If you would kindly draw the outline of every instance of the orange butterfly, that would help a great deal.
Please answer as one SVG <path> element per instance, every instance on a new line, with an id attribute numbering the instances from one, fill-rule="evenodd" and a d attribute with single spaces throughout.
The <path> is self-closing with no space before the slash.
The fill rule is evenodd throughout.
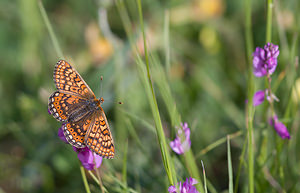
<path id="1" fill-rule="evenodd" d="M 115 149 L 112 137 L 106 117 L 101 105 L 104 101 L 104 98 L 97 99 L 92 91 L 79 74 L 69 63 L 61 59 L 56 65 L 54 71 L 54 80 L 57 90 L 49 97 L 48 108 L 50 112 L 58 121 L 63 122 L 63 132 L 68 142 L 73 146 L 79 148 L 83 148 L 86 146 L 92 151 L 105 158 L 113 158 Z"/>

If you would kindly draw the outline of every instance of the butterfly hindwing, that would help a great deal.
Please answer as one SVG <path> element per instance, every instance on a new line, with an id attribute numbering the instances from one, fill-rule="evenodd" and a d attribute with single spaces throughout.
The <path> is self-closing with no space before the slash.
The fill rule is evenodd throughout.
<path id="1" fill-rule="evenodd" d="M 78 148 L 83 148 L 87 145 L 84 142 L 85 136 L 87 131 L 90 126 L 92 117 L 90 116 L 86 116 L 86 118 L 84 118 L 81 120 L 75 123 L 71 122 L 69 122 L 63 125 L 63 131 L 67 141 L 68 141 L 69 144 Z"/>
<path id="2" fill-rule="evenodd" d="M 112 137 L 104 112 L 101 107 L 101 109 L 100 110 L 96 112 L 92 122 L 89 129 L 86 134 L 85 141 L 86 144 L 92 151 L 101 156 L 110 159 L 114 157 L 114 151 L 115 151 Z"/>
<path id="3" fill-rule="evenodd" d="M 95 99 L 95 95 L 94 94 L 89 87 L 81 77 L 77 71 L 67 62 L 63 60 L 61 60 L 57 62 L 57 63 L 54 70 L 54 76 L 53 74 L 54 81 L 56 85 L 56 88 L 63 93 L 70 94 L 86 98 L 87 99 Z"/>

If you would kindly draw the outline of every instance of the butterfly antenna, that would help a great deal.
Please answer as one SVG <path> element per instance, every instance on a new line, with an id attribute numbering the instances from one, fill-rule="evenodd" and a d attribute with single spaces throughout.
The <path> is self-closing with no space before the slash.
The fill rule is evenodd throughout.
<path id="1" fill-rule="evenodd" d="M 104 97 L 103 96 L 102 93 L 103 95 L 102 88 L 103 76 L 101 76 L 100 79 L 100 98 Z"/>

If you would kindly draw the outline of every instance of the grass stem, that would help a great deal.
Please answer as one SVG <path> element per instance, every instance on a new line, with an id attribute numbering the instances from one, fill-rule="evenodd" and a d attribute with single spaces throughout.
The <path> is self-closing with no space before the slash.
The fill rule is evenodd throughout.
<path id="1" fill-rule="evenodd" d="M 83 181 L 86 191 L 86 193 L 91 193 L 88 182 L 87 181 L 87 180 L 83 166 L 80 166 L 80 169 Z"/>
<path id="2" fill-rule="evenodd" d="M 251 15 L 252 5 L 252 1 L 250 0 L 246 0 L 245 5 L 245 29 L 246 49 L 248 66 L 248 95 L 247 116 L 246 123 L 248 131 L 248 179 L 249 193 L 254 193 L 254 154 L 253 145 L 254 147 L 253 140 L 253 121 L 254 113 L 253 102 L 252 98 L 254 94 L 254 79 L 252 71 L 252 57 L 253 47 L 252 26 Z"/>
<path id="3" fill-rule="evenodd" d="M 174 186 L 174 181 L 176 181 L 176 177 L 174 172 L 173 174 L 171 167 L 172 168 L 170 161 L 170 156 L 167 147 L 167 145 L 161 121 L 158 107 L 154 91 L 153 84 L 151 79 L 149 63 L 149 57 L 148 52 L 144 27 L 142 9 L 141 0 L 137 0 L 140 24 L 143 37 L 144 49 L 145 57 L 146 69 L 147 73 L 148 83 L 149 84 L 152 96 L 150 103 L 152 103 L 151 108 L 152 106 L 152 112 L 153 114 L 156 127 L 156 133 L 157 135 L 163 161 L 164 166 L 168 177 L 169 183 Z"/>
<path id="4" fill-rule="evenodd" d="M 64 59 L 64 56 L 62 51 L 60 47 L 56 36 L 53 29 L 46 12 L 41 0 L 38 0 L 38 4 L 42 15 L 42 17 L 45 23 L 50 36 L 52 42 L 55 50 L 57 54 L 57 55 L 60 59 Z"/>

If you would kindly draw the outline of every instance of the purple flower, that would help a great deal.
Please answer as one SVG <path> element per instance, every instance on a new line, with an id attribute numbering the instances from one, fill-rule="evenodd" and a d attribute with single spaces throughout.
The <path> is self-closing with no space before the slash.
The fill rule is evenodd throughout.
<path id="1" fill-rule="evenodd" d="M 64 135 L 63 131 L 62 127 L 63 128 L 64 124 L 63 123 L 61 128 L 58 129 L 58 137 L 63 141 L 68 144 L 68 143 Z"/>
<path id="2" fill-rule="evenodd" d="M 92 152 L 88 147 L 82 148 L 77 148 L 73 146 L 73 150 L 77 153 L 78 158 L 81 162 L 84 168 L 88 170 L 93 170 L 94 168 L 98 168 L 101 166 L 102 160 L 103 158 L 100 156 Z M 58 137 L 63 141 L 66 143 L 68 143 L 64 135 L 62 127 L 63 127 L 63 124 L 61 128 L 58 129 Z"/>
<path id="3" fill-rule="evenodd" d="M 178 132 L 177 132 L 175 140 L 170 142 L 170 146 L 174 152 L 176 152 L 178 154 L 182 154 L 186 151 L 191 147 L 190 133 L 190 129 L 188 128 L 188 124 L 186 123 L 182 124 L 181 122 L 181 128 L 178 128 Z"/>
<path id="4" fill-rule="evenodd" d="M 281 122 L 280 123 L 276 115 L 272 118 L 274 119 L 269 119 L 269 124 L 274 127 L 275 130 L 279 136 L 283 139 L 288 138 L 286 139 L 290 139 L 290 135 L 285 125 Z"/>
<path id="5" fill-rule="evenodd" d="M 264 46 L 264 48 L 257 47 L 254 53 L 253 54 L 253 59 L 254 75 L 258 77 L 266 76 L 267 74 L 271 74 L 270 75 L 275 71 L 277 64 L 277 58 L 279 54 L 279 48 L 278 46 L 271 43 L 268 43 L 268 44 Z"/>
<path id="6" fill-rule="evenodd" d="M 195 179 L 190 177 L 188 180 L 188 177 L 184 183 L 180 182 L 179 183 L 179 190 L 177 190 L 175 184 L 174 186 L 170 186 L 168 189 L 169 193 L 199 193 L 196 189 L 196 187 L 192 186 L 198 183 Z"/>
<path id="7" fill-rule="evenodd" d="M 260 105 L 264 100 L 265 98 L 265 90 L 260 90 L 256 92 L 253 97 L 253 105 L 256 106 Z"/>
<path id="8" fill-rule="evenodd" d="M 86 168 L 88 170 L 93 170 L 95 168 L 99 168 L 101 166 L 102 160 L 103 158 L 100 156 L 94 153 L 87 147 L 83 148 L 79 148 L 73 147 L 73 149 L 76 153 L 77 151 L 78 158 L 81 162 L 84 168 Z"/>

